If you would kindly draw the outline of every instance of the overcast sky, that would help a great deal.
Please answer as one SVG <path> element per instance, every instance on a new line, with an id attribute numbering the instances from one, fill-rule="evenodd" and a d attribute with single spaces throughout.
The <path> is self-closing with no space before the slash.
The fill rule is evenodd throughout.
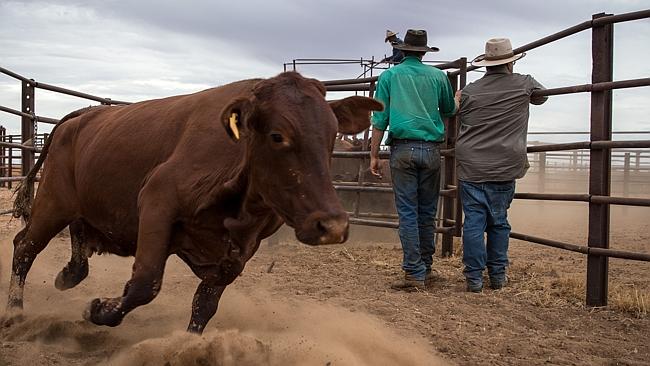
<path id="1" fill-rule="evenodd" d="M 380 59 L 392 51 L 383 39 L 386 29 L 397 31 L 402 37 L 408 28 L 427 29 L 430 45 L 440 47 L 441 52 L 425 56 L 427 60 L 453 60 L 464 56 L 470 59 L 483 52 L 485 40 L 492 37 L 510 37 L 514 48 L 590 19 L 593 14 L 603 12 L 616 14 L 647 9 L 648 0 L 576 0 L 452 2 L 446 1 L 329 0 L 229 1 L 106 0 L 0 1 L 0 66 L 38 81 L 115 99 L 134 101 L 192 92 L 242 79 L 273 76 L 283 71 L 283 64 L 299 58 Z M 548 88 L 589 83 L 591 68 L 591 33 L 587 31 L 530 52 L 516 67 L 516 72 L 531 74 Z M 615 25 L 615 80 L 650 77 L 650 19 Z M 587 131 L 589 123 L 589 94 L 552 97 L 544 106 L 531 108 L 530 131 Z M 614 91 L 614 130 L 650 130 L 650 87 Z M 87 101 L 37 89 L 35 109 L 38 115 L 60 118 L 72 110 L 89 105 Z M 364 70 L 358 65 L 350 66 L 299 66 L 298 71 L 321 80 L 354 78 Z M 0 105 L 20 110 L 20 82 L 0 73 Z M 0 123 L 14 133 L 19 132 L 19 118 L 0 112 Z M 637 135 L 618 138 L 648 139 Z M 40 125 L 40 132 L 49 130 L 49 126 Z M 582 139 L 573 136 L 565 140 Z"/>

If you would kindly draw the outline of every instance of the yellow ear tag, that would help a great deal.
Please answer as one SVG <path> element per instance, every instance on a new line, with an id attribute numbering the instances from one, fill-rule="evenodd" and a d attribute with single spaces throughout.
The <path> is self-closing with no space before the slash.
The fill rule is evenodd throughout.
<path id="1" fill-rule="evenodd" d="M 238 122 L 238 118 L 237 113 L 232 113 L 230 118 L 229 119 L 229 126 L 232 132 L 237 140 L 241 137 L 239 137 Z"/>

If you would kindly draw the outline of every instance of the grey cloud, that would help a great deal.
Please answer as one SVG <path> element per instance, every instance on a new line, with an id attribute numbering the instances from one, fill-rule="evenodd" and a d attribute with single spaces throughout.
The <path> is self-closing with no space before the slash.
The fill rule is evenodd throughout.
<path id="1" fill-rule="evenodd" d="M 468 2 L 361 0 L 316 1 L 312 0 L 241 1 L 103 0 L 51 0 L 47 1 L 2 1 L 0 7 L 3 21 L 0 25 L 0 66 L 11 68 L 39 80 L 118 99 L 136 100 L 186 92 L 247 77 L 269 76 L 282 70 L 282 63 L 297 58 L 382 58 L 391 48 L 383 42 L 384 31 L 388 28 L 404 34 L 407 28 L 425 28 L 429 33 L 429 43 L 441 47 L 441 53 L 428 55 L 427 59 L 448 60 L 463 56 L 471 58 L 481 52 L 485 39 L 494 36 L 510 36 L 516 47 L 589 19 L 593 13 L 603 12 L 620 13 L 644 9 L 645 1 L 566 0 L 526 1 L 508 0 Z M 590 36 L 584 33 L 531 52 L 518 68 L 521 72 L 530 73 L 550 87 L 589 82 L 590 64 Z M 649 53 L 647 40 L 650 33 L 650 22 L 646 21 L 616 27 L 616 75 L 623 77 L 646 77 L 650 72 L 650 67 L 635 60 Z M 561 121 L 571 114 L 571 98 L 567 102 L 557 99 L 547 106 L 535 110 L 531 122 L 535 128 L 561 129 Z M 323 79 L 355 77 L 363 70 L 357 65 L 345 66 L 301 66 L 300 70 L 311 76 Z M 54 102 L 40 107 L 51 116 L 63 115 L 69 105 L 57 110 Z M 2 87 L 0 91 L 0 104 L 16 107 L 7 89 Z M 626 111 L 619 113 L 632 121 L 641 113 L 621 102 Z M 9 20 L 5 16 L 10 9 L 14 12 Z M 36 15 L 30 12 L 46 9 Z M 0 87 L 7 81 L 1 77 Z M 641 91 L 634 95 L 648 95 Z"/>
<path id="2" fill-rule="evenodd" d="M 538 38 L 589 19 L 592 13 L 607 11 L 616 13 L 637 10 L 643 6 L 641 1 L 616 2 L 597 0 L 566 1 L 554 0 L 527 2 L 508 0 L 481 2 L 453 2 L 365 0 L 359 1 L 336 0 L 332 1 L 220 1 L 200 0 L 180 3 L 172 0 L 144 0 L 126 3 L 118 0 L 91 1 L 61 0 L 53 3 L 72 5 L 93 10 L 105 17 L 110 17 L 142 27 L 179 33 L 228 43 L 227 47 L 213 46 L 224 59 L 234 52 L 231 47 L 261 61 L 278 65 L 296 58 L 339 58 L 380 57 L 391 51 L 383 42 L 383 34 L 387 27 L 403 34 L 408 27 L 428 29 L 432 44 L 444 45 L 440 57 L 446 59 L 474 55 L 486 38 L 499 35 L 515 37 L 521 35 Z M 165 47 L 164 40 L 150 47 Z M 526 43 L 533 40 L 522 36 L 521 42 Z"/>
<path id="3" fill-rule="evenodd" d="M 408 27 L 420 27 L 428 29 L 433 38 L 439 41 L 454 35 L 472 36 L 482 39 L 489 35 L 500 34 L 506 35 L 524 31 L 538 30 L 538 34 L 545 35 L 589 19 L 592 13 L 604 11 L 621 12 L 636 10 L 642 7 L 642 1 L 613 2 L 609 1 L 564 1 L 554 0 L 530 2 L 508 0 L 486 2 L 374 1 L 249 1 L 231 2 L 197 1 L 189 2 L 187 6 L 179 7 L 175 1 L 159 1 L 147 0 L 135 2 L 130 6 L 106 6 L 105 2 L 91 2 L 105 13 L 164 29 L 230 41 L 241 45 L 256 57 L 276 62 L 289 60 L 294 57 L 366 57 L 383 53 L 383 33 L 386 28 L 394 28 L 403 34 Z"/>

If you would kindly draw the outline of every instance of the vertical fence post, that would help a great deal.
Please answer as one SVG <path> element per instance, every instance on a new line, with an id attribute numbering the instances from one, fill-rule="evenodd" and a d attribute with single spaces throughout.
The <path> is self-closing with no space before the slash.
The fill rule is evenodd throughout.
<path id="1" fill-rule="evenodd" d="M 22 112 L 32 115 L 34 115 L 34 101 L 35 91 L 34 84 L 31 82 L 22 81 Z M 21 143 L 24 145 L 34 146 L 35 121 L 29 117 L 23 116 L 21 119 L 21 134 L 22 138 Z M 22 162 L 22 175 L 26 176 L 34 165 L 35 159 L 35 155 L 34 151 L 28 150 L 21 150 Z"/>
<path id="2" fill-rule="evenodd" d="M 542 193 L 546 192 L 545 191 L 546 173 L 546 152 L 539 152 L 538 155 L 538 165 L 539 163 L 538 172 L 538 191 Z"/>
<path id="3" fill-rule="evenodd" d="M 454 169 L 454 179 L 456 187 L 455 210 L 455 229 L 454 236 L 460 237 L 462 233 L 463 214 L 462 205 L 458 177 Z M 461 90 L 466 86 L 467 82 L 467 57 L 463 57 L 459 59 L 460 64 L 459 67 L 459 82 L 458 89 Z M 455 133 L 457 137 L 460 126 L 456 118 L 456 128 Z"/>
<path id="4" fill-rule="evenodd" d="M 455 160 L 454 156 L 449 155 L 444 156 L 443 185 L 442 189 L 447 189 L 456 184 L 455 175 Z M 453 197 L 443 196 L 443 207 L 441 226 L 446 227 L 448 220 L 455 219 L 455 203 Z M 445 128 L 446 132 L 445 149 L 450 149 L 454 148 L 456 139 L 456 117 L 454 116 L 446 119 L 447 122 Z M 449 232 L 442 233 L 441 256 L 448 257 L 453 254 L 453 233 Z M 449 78 L 453 91 L 458 90 L 458 76 L 452 77 L 450 74 Z M 457 192 L 456 196 L 460 195 Z"/>
<path id="5" fill-rule="evenodd" d="M 577 171 L 578 169 L 578 151 L 576 150 L 572 152 L 572 169 L 573 171 Z"/>
<path id="6" fill-rule="evenodd" d="M 608 82 L 613 80 L 613 24 L 607 24 L 592 28 L 592 83 Z M 599 255 L 589 254 L 587 260 L 587 273 L 586 302 L 587 306 L 606 306 L 608 293 L 608 257 Z M 604 90 L 591 92 L 591 141 L 606 141 L 612 139 L 612 90 Z M 606 196 L 610 195 L 611 159 L 611 149 L 590 149 L 589 194 Z M 609 236 L 610 214 L 609 205 L 605 203 L 597 203 L 589 202 L 589 219 L 588 246 L 596 248 L 609 248 Z M 593 15 L 593 20 L 609 14 L 601 13 Z"/>
<path id="7" fill-rule="evenodd" d="M 13 174 L 13 165 L 14 159 L 13 152 L 13 148 L 9 147 L 11 148 L 8 148 L 8 172 L 7 176 L 12 178 Z M 8 142 L 13 143 L 14 141 L 14 136 L 9 134 L 8 138 L 9 138 Z M 11 189 L 13 185 L 11 181 L 9 181 L 8 184 L 8 188 Z"/>
<path id="8" fill-rule="evenodd" d="M 1 155 L 2 155 L 0 159 L 0 176 L 3 177 L 7 176 L 7 166 L 6 162 L 7 156 L 7 148 L 3 146 L 0 150 Z M 4 126 L 0 126 L 0 138 L 2 142 L 7 142 L 6 139 L 6 130 Z M 1 182 L 0 187 L 4 187 L 6 186 L 5 182 Z"/>
<path id="9" fill-rule="evenodd" d="M 624 156 L 623 187 L 623 195 L 624 197 L 628 197 L 630 192 L 629 191 L 630 186 L 629 182 L 630 180 L 631 158 L 631 153 L 627 152 L 626 152 Z"/>
<path id="10" fill-rule="evenodd" d="M 639 171 L 641 164 L 640 165 L 641 156 L 641 152 L 636 152 L 635 161 L 635 167 L 637 172 Z"/>

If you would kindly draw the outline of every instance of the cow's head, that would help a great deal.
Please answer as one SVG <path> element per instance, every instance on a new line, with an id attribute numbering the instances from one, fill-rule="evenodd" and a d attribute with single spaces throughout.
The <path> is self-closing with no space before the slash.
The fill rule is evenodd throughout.
<path id="1" fill-rule="evenodd" d="M 348 217 L 341 205 L 330 180 L 330 158 L 337 132 L 348 134 L 356 134 L 368 128 L 370 110 L 382 110 L 382 104 L 370 98 L 355 96 L 328 103 L 325 99 L 325 88 L 318 80 L 304 78 L 295 72 L 287 72 L 273 78 L 259 82 L 250 96 L 235 99 L 223 109 L 221 120 L 233 142 L 246 144 L 250 188 L 290 226 L 294 228 L 297 237 L 301 242 L 312 245 L 345 242 L 348 234 Z"/>

